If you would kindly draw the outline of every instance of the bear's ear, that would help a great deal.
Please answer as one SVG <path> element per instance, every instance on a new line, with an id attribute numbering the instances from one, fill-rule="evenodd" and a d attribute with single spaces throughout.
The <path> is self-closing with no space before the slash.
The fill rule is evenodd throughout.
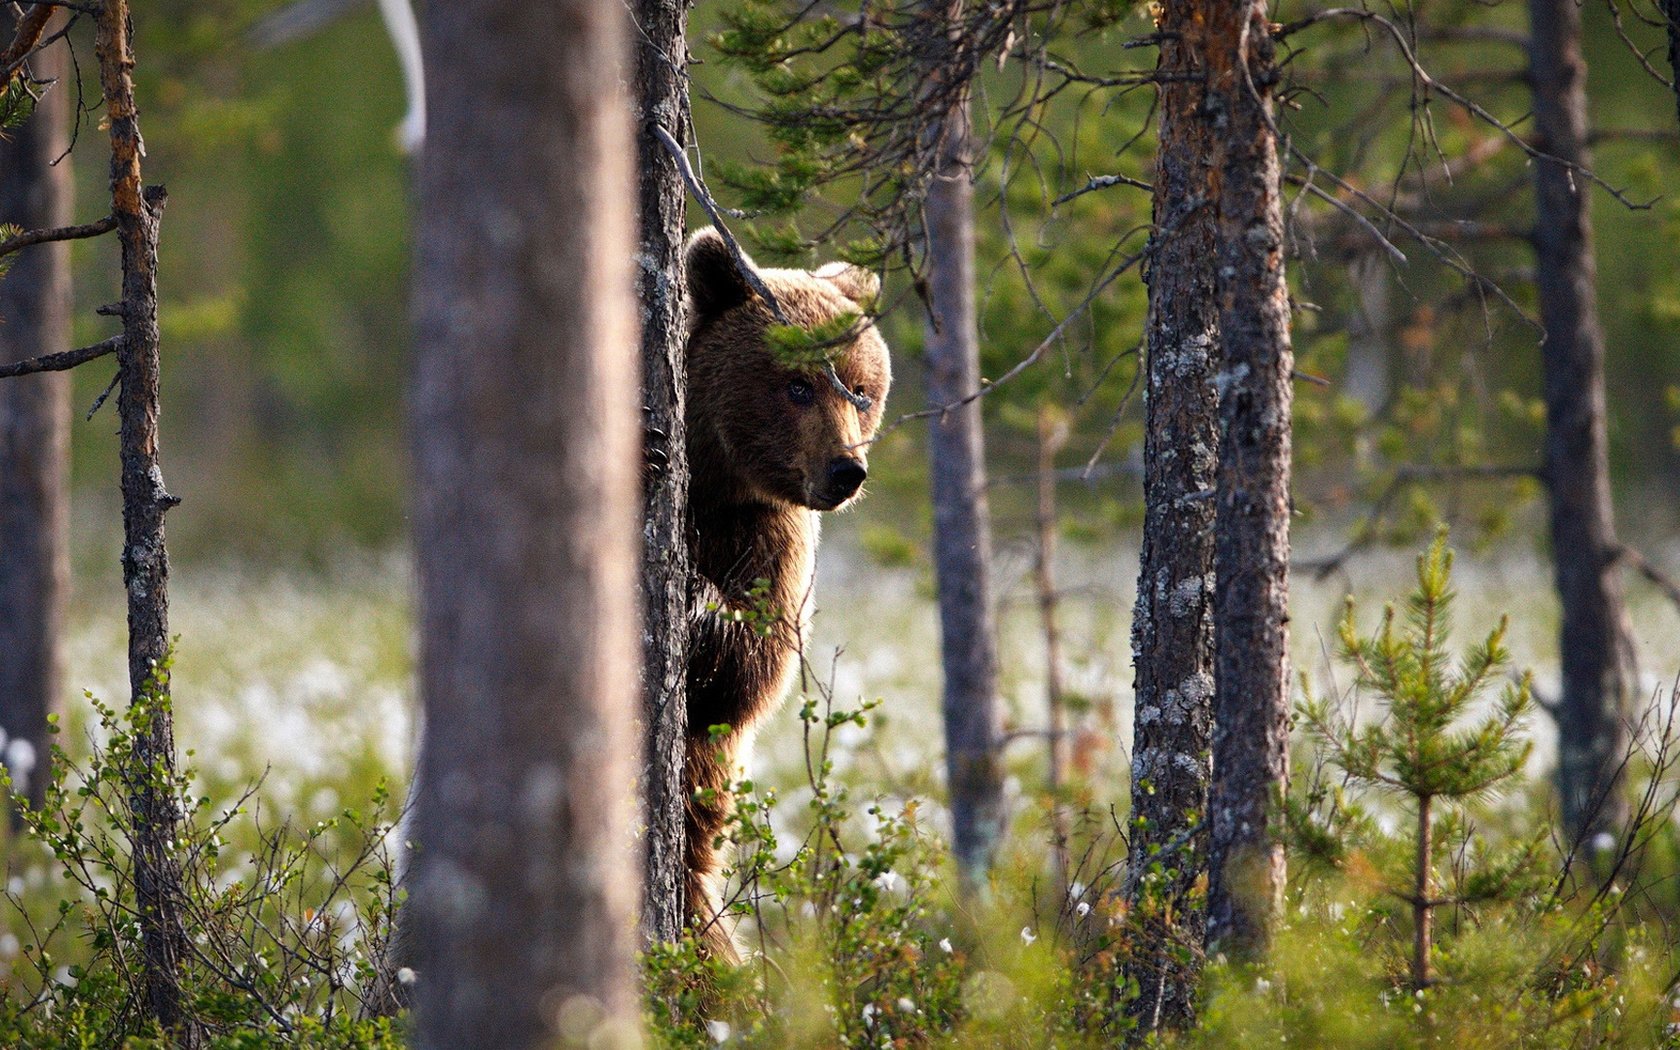
<path id="1" fill-rule="evenodd" d="M 852 264 L 841 262 L 832 262 L 825 265 L 814 271 L 814 275 L 829 281 L 850 299 L 865 307 L 872 307 L 880 291 L 880 279 L 876 273 Z"/>
<path id="2" fill-rule="evenodd" d="M 698 323 L 715 317 L 747 300 L 753 293 L 740 271 L 726 242 L 715 227 L 706 227 L 691 235 L 685 250 L 685 269 L 693 323 Z M 755 266 L 748 257 L 748 267 Z"/>

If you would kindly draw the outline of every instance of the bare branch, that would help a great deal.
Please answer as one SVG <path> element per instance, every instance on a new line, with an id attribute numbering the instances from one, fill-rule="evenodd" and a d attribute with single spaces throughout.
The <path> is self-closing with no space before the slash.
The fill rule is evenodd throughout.
<path id="1" fill-rule="evenodd" d="M 13 40 L 0 55 L 0 67 L 7 71 L 7 75 L 29 55 L 39 44 L 48 22 L 55 12 L 55 5 L 47 3 L 35 3 L 18 19 L 17 30 Z M 9 88 L 9 84 L 0 88 L 0 95 Z"/>
<path id="2" fill-rule="evenodd" d="M 1680 582 L 1666 573 L 1652 562 L 1641 552 L 1624 543 L 1619 545 L 1616 555 L 1619 560 L 1625 563 L 1658 588 L 1680 610 Z"/>
<path id="3" fill-rule="evenodd" d="M 709 191 L 693 170 L 683 149 L 666 129 L 656 124 L 649 124 L 652 132 L 673 158 L 684 181 L 691 193 L 706 211 L 729 250 L 739 273 L 753 291 L 763 299 L 774 317 L 781 325 L 790 323 L 776 298 L 751 264 L 734 236 L 723 221 L 721 210 Z"/>
<path id="4" fill-rule="evenodd" d="M 93 345 L 69 351 L 45 355 L 10 364 L 0 365 L 0 379 L 46 372 L 63 371 L 116 352 L 122 345 L 122 335 L 116 335 Z"/>
<path id="5" fill-rule="evenodd" d="M 94 222 L 63 227 L 27 231 L 0 242 L 0 257 L 14 253 L 24 248 L 43 243 L 89 238 L 105 234 L 117 228 L 115 216 L 107 216 Z"/>
<path id="6" fill-rule="evenodd" d="M 1092 176 L 1085 186 L 1062 195 L 1052 201 L 1052 206 L 1059 206 L 1087 193 L 1119 185 L 1140 189 L 1153 193 L 1153 185 L 1146 181 L 1120 175 Z"/>

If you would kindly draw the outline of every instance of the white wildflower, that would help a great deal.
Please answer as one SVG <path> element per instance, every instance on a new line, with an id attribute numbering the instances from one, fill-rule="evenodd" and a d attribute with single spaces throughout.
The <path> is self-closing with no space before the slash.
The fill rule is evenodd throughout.
<path id="1" fill-rule="evenodd" d="M 1068 888 L 1068 895 L 1070 899 L 1077 900 L 1082 898 L 1087 888 L 1084 883 L 1075 880 Z"/>
<path id="2" fill-rule="evenodd" d="M 912 1000 L 907 997 L 900 997 L 896 1003 L 897 1008 L 899 1012 L 913 1014 L 917 1012 L 916 1008 Z"/>
<path id="3" fill-rule="evenodd" d="M 411 986 L 417 981 L 417 975 L 413 969 L 407 966 L 398 969 L 395 976 L 398 983 L 407 986 Z"/>
<path id="4" fill-rule="evenodd" d="M 862 1019 L 866 1025 L 872 1023 L 877 1011 L 876 1006 L 872 1003 L 865 1005 L 861 1012 Z"/>
<path id="5" fill-rule="evenodd" d="M 719 1020 L 706 1020 L 705 1025 L 708 1034 L 715 1043 L 722 1044 L 730 1038 L 732 1031 L 731 1025 L 727 1021 Z"/>
<path id="6" fill-rule="evenodd" d="M 951 954 L 953 951 L 953 947 L 949 938 L 942 938 L 938 944 L 939 948 L 946 954 Z"/>
<path id="7" fill-rule="evenodd" d="M 1075 913 L 1078 918 L 1084 918 L 1091 910 L 1091 906 L 1088 902 L 1080 901 L 1075 908 Z"/>
<path id="8" fill-rule="evenodd" d="M 1269 993 L 1272 987 L 1272 982 L 1264 977 L 1255 979 L 1255 988 L 1256 992 L 1263 995 Z"/>
<path id="9" fill-rule="evenodd" d="M 1021 938 L 1024 944 L 1030 945 L 1036 941 L 1037 935 L 1033 933 L 1030 927 L 1024 926 L 1021 932 Z"/>
<path id="10" fill-rule="evenodd" d="M 1605 853 L 1614 849 L 1617 843 L 1615 835 L 1607 831 L 1600 831 L 1591 839 L 1591 847 L 1595 853 Z"/>

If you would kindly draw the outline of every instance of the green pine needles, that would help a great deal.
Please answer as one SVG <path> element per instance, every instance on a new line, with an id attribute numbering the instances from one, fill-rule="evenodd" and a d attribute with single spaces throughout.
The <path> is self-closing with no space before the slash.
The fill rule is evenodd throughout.
<path id="1" fill-rule="evenodd" d="M 1523 731 L 1532 700 L 1528 677 L 1506 682 L 1489 708 L 1480 703 L 1508 665 L 1505 618 L 1479 643 L 1454 660 L 1448 648 L 1454 594 L 1451 587 L 1452 554 L 1443 529 L 1417 563 L 1417 589 L 1408 597 L 1403 619 L 1388 605 L 1376 634 L 1362 637 L 1357 628 L 1351 598 L 1339 631 L 1343 653 L 1356 666 L 1358 687 L 1374 691 L 1382 706 L 1381 716 L 1360 724 L 1341 716 L 1327 700 L 1308 699 L 1302 708 L 1304 720 L 1332 765 L 1343 770 L 1352 782 L 1405 797 L 1415 814 L 1414 852 L 1406 888 L 1394 890 L 1411 906 L 1414 936 L 1410 978 L 1413 990 L 1421 993 L 1434 982 L 1432 942 L 1437 908 L 1467 903 L 1465 893 L 1440 894 L 1435 875 L 1447 836 L 1436 835 L 1443 816 L 1437 807 L 1459 807 L 1496 791 L 1521 772 L 1533 747 Z M 1460 879 L 1462 886 L 1483 881 Z"/>

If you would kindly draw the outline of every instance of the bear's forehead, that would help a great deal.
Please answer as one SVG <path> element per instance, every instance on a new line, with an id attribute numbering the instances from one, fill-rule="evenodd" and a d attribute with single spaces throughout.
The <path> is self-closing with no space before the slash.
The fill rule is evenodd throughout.
<path id="1" fill-rule="evenodd" d="M 862 309 L 859 304 L 845 296 L 832 282 L 801 270 L 767 269 L 759 272 L 791 322 L 807 325 L 821 323 L 847 313 L 860 313 Z"/>

